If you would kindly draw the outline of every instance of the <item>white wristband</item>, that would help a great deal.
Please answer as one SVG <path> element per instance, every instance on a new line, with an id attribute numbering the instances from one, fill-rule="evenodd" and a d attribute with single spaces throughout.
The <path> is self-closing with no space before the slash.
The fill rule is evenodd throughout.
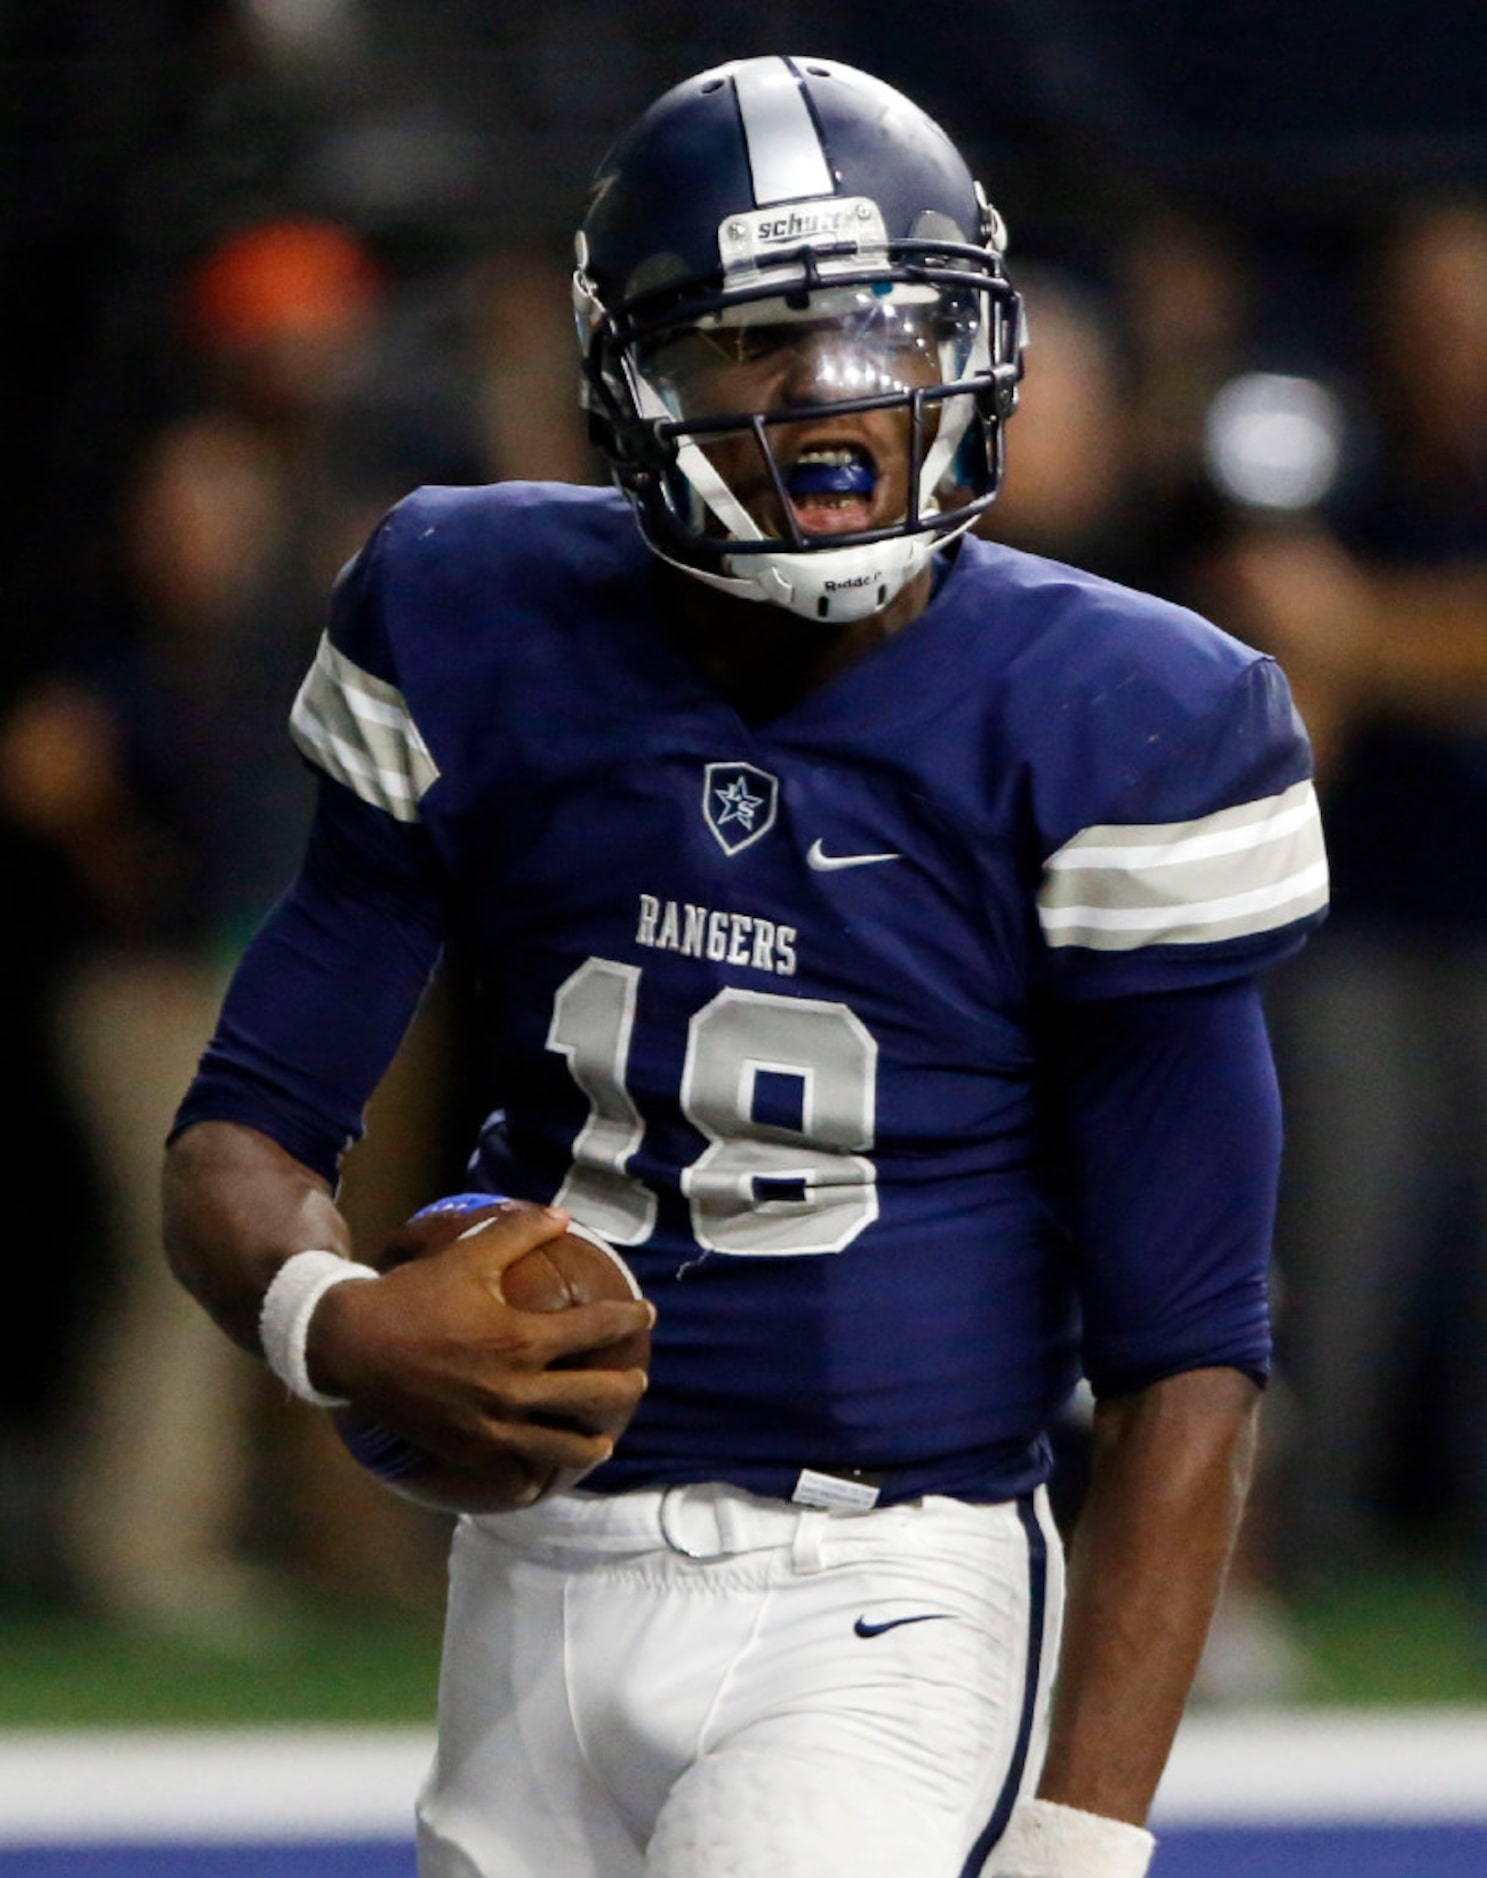
<path id="1" fill-rule="evenodd" d="M 1145 1878 L 1155 1847 L 1154 1835 L 1138 1826 L 1041 1799 L 1027 1798 L 1017 1801 L 1006 1832 L 998 1844 L 987 1868 L 987 1878 Z"/>
<path id="2" fill-rule="evenodd" d="M 380 1275 L 370 1267 L 349 1261 L 327 1250 L 305 1250 L 290 1257 L 275 1275 L 264 1297 L 258 1324 L 263 1353 L 271 1369 L 293 1394 L 314 1405 L 329 1408 L 346 1406 L 345 1399 L 329 1396 L 317 1390 L 309 1379 L 306 1361 L 306 1343 L 312 1316 L 324 1293 L 336 1284 L 351 1280 L 372 1280 Z"/>

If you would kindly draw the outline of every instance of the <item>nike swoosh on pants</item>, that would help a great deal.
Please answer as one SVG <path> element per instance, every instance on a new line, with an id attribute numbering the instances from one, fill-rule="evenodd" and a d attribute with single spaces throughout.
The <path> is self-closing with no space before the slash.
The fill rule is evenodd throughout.
<path id="1" fill-rule="evenodd" d="M 879 1623 L 871 1623 L 863 1617 L 859 1617 L 854 1624 L 854 1633 L 861 1638 L 872 1638 L 899 1627 L 931 1621 L 949 1620 L 950 1613 L 923 1613 L 889 1620 Z"/>

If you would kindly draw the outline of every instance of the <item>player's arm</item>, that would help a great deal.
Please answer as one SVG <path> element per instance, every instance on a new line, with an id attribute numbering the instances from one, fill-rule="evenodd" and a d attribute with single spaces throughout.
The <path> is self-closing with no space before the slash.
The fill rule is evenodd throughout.
<path id="1" fill-rule="evenodd" d="M 259 1326 L 264 1294 L 280 1267 L 297 1251 L 321 1247 L 349 1260 L 353 1256 L 350 1231 L 333 1198 L 330 1181 L 299 1161 L 270 1136 L 230 1120 L 204 1120 L 176 1135 L 167 1149 L 163 1185 L 165 1251 L 173 1272 L 233 1340 L 254 1355 L 262 1354 Z"/>
<path id="2" fill-rule="evenodd" d="M 1059 1683 L 1048 1754 L 1038 1792 L 1043 1798 L 1093 1814 L 1143 1826 L 1169 1754 L 1227 1569 L 1248 1487 L 1260 1390 L 1250 1378 L 1229 1367 L 1184 1372 L 1096 1406 L 1090 1486 L 1073 1542 Z"/>
<path id="3" fill-rule="evenodd" d="M 638 1373 L 551 1369 L 556 1359 L 618 1340 L 647 1321 L 649 1306 L 603 1302 L 540 1316 L 507 1308 L 496 1281 L 507 1263 L 565 1229 L 564 1215 L 531 1208 L 462 1249 L 351 1283 L 349 1259 L 375 1268 L 376 1248 L 356 1250 L 333 1198 L 340 1153 L 359 1130 L 363 1106 L 395 1051 L 439 954 L 443 936 L 442 897 L 421 842 L 327 780 L 300 878 L 255 940 L 233 981 L 216 1034 L 183 1104 L 167 1157 L 164 1188 L 167 1252 L 176 1275 L 233 1338 L 254 1353 L 263 1349 L 265 1326 L 295 1322 L 301 1362 L 285 1379 L 310 1397 L 353 1401 L 436 1454 L 469 1467 L 494 1450 L 530 1458 L 538 1472 L 595 1464 L 628 1416 L 644 1382 Z M 579 1431 L 540 1426 L 537 1417 L 566 1418 Z M 270 1295 L 286 1306 L 264 1313 Z"/>
<path id="4" fill-rule="evenodd" d="M 324 1292 L 309 1322 L 305 1353 L 307 1381 L 321 1396 L 358 1403 L 444 1457 L 478 1470 L 483 1460 L 516 1454 L 539 1479 L 554 1468 L 587 1468 L 604 1460 L 632 1410 L 642 1382 L 633 1372 L 550 1371 L 556 1359 L 629 1335 L 649 1311 L 648 1305 L 594 1304 L 565 1312 L 536 1314 L 509 1310 L 495 1285 L 504 1266 L 565 1230 L 566 1214 L 535 1207 L 496 1224 L 474 1245 L 392 1271 L 372 1282 L 339 1282 Z M 354 1258 L 349 1232 L 324 1179 L 262 1133 L 232 1122 L 202 1121 L 179 1135 L 168 1152 L 165 1181 L 166 1248 L 175 1272 L 236 1341 L 257 1354 L 265 1293 L 289 1260 L 310 1249 Z M 576 1426 L 556 1429 L 532 1417 L 564 1417 Z"/>
<path id="5" fill-rule="evenodd" d="M 1060 1079 L 1084 1317 L 1086 1367 L 1097 1397 L 1091 1483 L 1073 1537 L 1064 1638 L 1039 1801 L 1019 1809 L 991 1870 L 1021 1878 L 1139 1878 L 1151 1848 L 1142 1828 L 1171 1748 L 1227 1569 L 1247 1491 L 1259 1395 L 1270 1355 L 1266 1284 L 1280 1146 L 1278 1095 L 1257 989 L 1244 983 L 1081 1004 L 1059 1014 L 1052 1051 Z"/>

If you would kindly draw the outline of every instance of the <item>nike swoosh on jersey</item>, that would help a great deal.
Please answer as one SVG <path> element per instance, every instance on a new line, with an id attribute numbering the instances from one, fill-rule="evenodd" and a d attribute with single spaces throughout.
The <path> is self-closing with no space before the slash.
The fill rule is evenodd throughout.
<path id="1" fill-rule="evenodd" d="M 839 855 L 829 855 L 824 852 L 822 841 L 818 838 L 811 846 L 806 855 L 809 866 L 815 871 L 831 871 L 890 861 L 901 858 L 901 853 L 891 852 Z"/>
<path id="2" fill-rule="evenodd" d="M 878 1623 L 871 1623 L 864 1617 L 859 1617 L 854 1624 L 854 1633 L 861 1638 L 875 1637 L 902 1626 L 916 1624 L 928 1621 L 948 1620 L 950 1613 L 923 1613 L 893 1619 Z"/>

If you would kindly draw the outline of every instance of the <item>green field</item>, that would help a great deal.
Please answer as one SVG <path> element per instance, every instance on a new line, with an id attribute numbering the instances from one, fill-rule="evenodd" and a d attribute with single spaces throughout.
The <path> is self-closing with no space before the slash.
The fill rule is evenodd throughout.
<path id="1" fill-rule="evenodd" d="M 172 1636 L 161 1632 L 127 1632 L 79 1617 L 21 1608 L 0 1609 L 0 1728 L 175 1724 L 419 1724 L 431 1721 L 438 1659 L 438 1613 L 307 1602 L 247 1635 Z M 1294 1636 L 1307 1662 L 1306 1700 L 1349 1704 L 1487 1703 L 1487 1646 L 1460 1572 L 1429 1564 L 1402 1564 L 1342 1582 L 1294 1614 Z"/>
<path id="2" fill-rule="evenodd" d="M 1312 1697 L 1350 1704 L 1482 1703 L 1487 1700 L 1487 1609 L 1472 1600 L 1462 1566 L 1401 1563 L 1342 1580 L 1295 1612 L 1295 1635 L 1310 1665 Z"/>
<path id="3" fill-rule="evenodd" d="M 12 1612 L 3 1615 L 4 1642 L 0 1646 L 0 1728 L 197 1724 L 412 1724 L 432 1722 L 438 1661 L 439 1623 L 436 1611 L 423 1618 L 377 1608 L 316 1607 L 312 1604 L 248 1637 L 176 1635 L 143 1629 L 124 1630 L 72 1615 Z"/>

